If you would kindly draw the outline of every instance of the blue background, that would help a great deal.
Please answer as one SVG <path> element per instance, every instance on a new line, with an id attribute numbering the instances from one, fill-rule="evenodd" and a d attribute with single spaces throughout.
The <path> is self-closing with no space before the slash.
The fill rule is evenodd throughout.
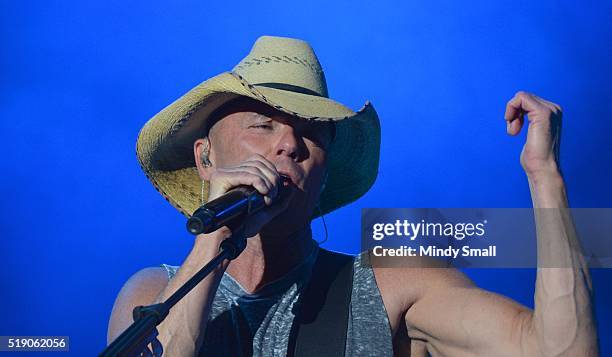
<path id="1" fill-rule="evenodd" d="M 128 277 L 141 268 L 166 263 L 180 264 L 193 243 L 184 228 L 184 218 L 162 199 L 141 172 L 133 153 L 137 132 L 148 118 L 199 82 L 233 67 L 247 53 L 257 36 L 267 34 L 304 38 L 313 45 L 326 72 L 331 96 L 357 110 L 369 98 L 378 110 L 382 124 L 382 153 L 379 177 L 372 190 L 357 202 L 325 217 L 330 236 L 325 248 L 357 253 L 361 207 L 529 207 L 531 203 L 526 179 L 518 160 L 525 136 L 507 137 L 503 117 L 505 104 L 517 90 L 528 90 L 564 106 L 562 164 L 572 207 L 610 207 L 612 202 L 612 152 L 609 139 L 612 126 L 612 6 L 611 2 L 529 1 L 340 2 L 323 1 L 289 2 L 145 1 L 70 1 L 1 2 L 0 125 L 2 140 L 0 279 L 0 335 L 70 335 L 73 355 L 89 355 L 99 352 L 105 344 L 107 322 L 115 296 Z M 480 286 L 506 295 L 532 307 L 535 271 L 511 269 L 467 271 Z M 612 354 L 611 333 L 612 270 L 600 270 L 592 272 L 603 356 Z M 312 221 L 316 238 L 323 239 L 322 222 Z"/>

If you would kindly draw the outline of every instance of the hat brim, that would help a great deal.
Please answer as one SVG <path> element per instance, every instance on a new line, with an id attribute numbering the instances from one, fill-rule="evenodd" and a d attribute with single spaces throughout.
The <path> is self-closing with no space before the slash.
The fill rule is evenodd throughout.
<path id="1" fill-rule="evenodd" d="M 202 128 L 211 113 L 225 103 L 240 96 L 250 97 L 282 111 L 304 119 L 335 121 L 336 135 L 328 151 L 328 178 L 325 188 L 320 197 L 319 210 L 313 213 L 313 218 L 329 212 L 356 200 L 369 190 L 376 178 L 378 170 L 380 145 L 380 125 L 376 111 L 368 101 L 357 113 L 339 103 L 324 97 L 253 85 L 234 72 L 225 72 L 203 82 L 165 108 L 148 121 L 139 133 L 136 146 L 137 158 L 147 177 L 162 196 L 185 216 L 190 217 L 208 196 L 208 185 L 202 182 L 195 167 L 193 143 L 203 135 Z"/>

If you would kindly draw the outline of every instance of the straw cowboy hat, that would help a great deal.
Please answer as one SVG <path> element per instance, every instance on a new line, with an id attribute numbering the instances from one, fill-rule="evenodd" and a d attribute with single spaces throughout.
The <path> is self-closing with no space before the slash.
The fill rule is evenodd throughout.
<path id="1" fill-rule="evenodd" d="M 199 84 L 153 117 L 144 126 L 139 133 L 136 146 L 138 160 L 147 177 L 155 187 L 175 208 L 188 217 L 202 204 L 202 189 L 204 198 L 208 197 L 208 184 L 201 181 L 195 166 L 193 147 L 194 141 L 203 135 L 203 129 L 210 115 L 223 104 L 240 96 L 253 98 L 281 111 L 306 120 L 331 121 L 335 124 L 336 135 L 328 151 L 328 180 L 321 194 L 319 204 L 320 212 L 315 212 L 313 217 L 332 211 L 357 199 L 369 190 L 377 177 L 380 143 L 380 126 L 375 109 L 368 101 L 357 113 L 328 97 L 327 86 L 322 68 L 311 46 L 302 40 L 262 35 L 255 43 L 249 54 L 232 71 L 222 73 Z"/>

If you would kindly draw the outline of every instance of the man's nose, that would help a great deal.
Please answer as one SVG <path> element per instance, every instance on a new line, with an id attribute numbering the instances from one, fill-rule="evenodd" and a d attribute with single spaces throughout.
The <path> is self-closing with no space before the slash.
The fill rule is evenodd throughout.
<path id="1" fill-rule="evenodd" d="M 289 157 L 294 160 L 298 160 L 301 156 L 302 146 L 300 142 L 300 139 L 297 135 L 295 129 L 288 125 L 285 125 L 281 131 L 281 134 L 278 141 L 276 151 L 276 155 L 285 155 Z"/>

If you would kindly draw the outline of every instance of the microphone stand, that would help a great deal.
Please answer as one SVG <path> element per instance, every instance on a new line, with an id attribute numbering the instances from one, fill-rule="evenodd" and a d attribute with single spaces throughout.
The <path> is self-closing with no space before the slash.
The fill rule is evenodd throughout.
<path id="1" fill-rule="evenodd" d="M 226 259 L 230 261 L 239 256 L 246 246 L 246 238 L 244 232 L 244 225 L 240 225 L 237 229 L 232 229 L 232 235 L 221 242 L 220 247 L 220 253 L 216 256 L 165 301 L 157 304 L 146 306 L 139 306 L 134 308 L 133 313 L 134 322 L 119 336 L 99 355 L 100 357 L 121 356 L 139 356 L 144 352 L 146 356 L 151 356 L 147 346 L 151 343 L 155 344 L 157 333 L 156 326 L 160 324 L 166 317 L 173 306 L 179 301 L 201 281 Z M 157 348 L 161 350 L 161 346 L 157 340 Z"/>

